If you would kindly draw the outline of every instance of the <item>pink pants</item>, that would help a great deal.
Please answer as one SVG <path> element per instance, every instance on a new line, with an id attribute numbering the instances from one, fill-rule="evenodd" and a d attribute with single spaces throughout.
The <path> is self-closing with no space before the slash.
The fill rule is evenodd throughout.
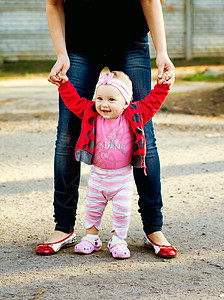
<path id="1" fill-rule="evenodd" d="M 132 201 L 133 195 L 133 177 L 132 166 L 128 166 L 120 169 L 112 170 L 107 170 L 92 166 L 88 183 L 87 192 L 86 211 L 86 215 L 85 228 L 88 229 L 94 226 L 100 231 L 100 228 L 102 216 L 108 201 L 112 199 L 113 213 L 113 227 L 111 231 L 116 231 L 116 234 L 121 238 L 126 238 L 130 221 Z"/>

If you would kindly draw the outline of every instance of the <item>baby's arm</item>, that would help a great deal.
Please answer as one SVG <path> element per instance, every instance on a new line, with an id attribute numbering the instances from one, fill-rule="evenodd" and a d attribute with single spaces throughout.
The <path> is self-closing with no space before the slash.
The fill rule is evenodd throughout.
<path id="1" fill-rule="evenodd" d="M 165 83 L 160 84 L 159 81 L 150 92 L 145 98 L 146 99 L 141 100 L 140 104 L 142 113 L 143 122 L 144 124 L 148 122 L 158 111 L 162 105 L 170 90 L 170 89 L 174 82 L 174 78 L 172 78 L 171 83 L 172 84 L 163 84 Z"/>
<path id="2" fill-rule="evenodd" d="M 60 80 L 60 86 L 58 89 L 59 92 L 65 104 L 68 108 L 70 110 L 80 118 L 82 119 L 84 114 L 85 108 L 88 101 L 84 98 L 79 96 L 76 90 L 72 84 L 71 84 L 66 75 L 62 76 L 60 74 L 56 75 L 59 76 Z"/>

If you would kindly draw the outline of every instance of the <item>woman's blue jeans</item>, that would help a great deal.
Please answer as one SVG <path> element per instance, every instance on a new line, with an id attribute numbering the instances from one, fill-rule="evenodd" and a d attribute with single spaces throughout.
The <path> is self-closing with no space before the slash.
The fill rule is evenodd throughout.
<path id="1" fill-rule="evenodd" d="M 134 101 L 144 98 L 149 92 L 151 88 L 151 69 L 149 52 L 149 48 L 147 42 L 147 38 L 143 38 L 142 40 L 132 43 L 124 49 L 120 49 L 116 51 L 102 55 L 92 54 L 88 56 L 73 52 L 69 52 L 70 62 L 71 64 L 67 74 L 71 82 L 77 90 L 80 96 L 91 99 L 93 95 L 100 71 L 106 66 L 111 70 L 121 70 L 127 74 L 131 79 L 133 83 L 133 95 Z M 79 137 L 81 125 L 81 120 L 67 108 L 59 96 L 59 119 L 57 131 L 57 136 L 55 152 L 55 171 L 54 216 L 56 225 L 55 229 L 67 233 L 71 233 L 74 229 L 78 199 L 78 190 L 80 178 L 80 163 L 75 160 L 74 152 L 76 143 Z M 134 168 L 134 176 L 139 196 L 139 211 L 141 215 L 144 230 L 146 234 L 161 230 L 163 217 L 161 212 L 162 204 L 160 174 L 160 165 L 152 121 L 151 119 L 144 127 L 145 131 L 147 152 L 146 158 L 147 176 L 144 175 L 143 169 Z"/>

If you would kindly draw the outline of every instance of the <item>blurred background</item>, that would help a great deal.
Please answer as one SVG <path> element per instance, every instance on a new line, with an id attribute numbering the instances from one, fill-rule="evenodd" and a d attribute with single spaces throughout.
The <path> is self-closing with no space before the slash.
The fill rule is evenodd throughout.
<path id="1" fill-rule="evenodd" d="M 163 7 L 169 55 L 172 58 L 190 59 L 198 57 L 213 57 L 224 56 L 224 0 L 163 0 Z M 49 32 L 47 22 L 45 10 L 45 0 L 19 0 L 21 1 L 12 0 L 8 1 L 0 0 L 0 57 L 1 63 L 7 61 L 30 60 L 50 60 L 55 59 L 55 54 Z M 151 56 L 155 58 L 155 51 L 151 41 L 150 45 L 151 49 Z"/>
<path id="2" fill-rule="evenodd" d="M 168 51 L 169 55 L 176 67 L 176 80 L 175 87 L 162 109 L 169 112 L 174 112 L 207 115 L 220 116 L 224 115 L 224 88 L 222 84 L 224 79 L 224 0 L 161 0 L 163 9 L 167 40 Z M 21 1 L 12 0 L 8 1 L 0 0 L 0 80 L 10 79 L 17 77 L 41 76 L 47 79 L 48 74 L 54 63 L 56 58 L 54 49 L 48 27 L 45 9 L 45 0 L 19 0 Z M 151 59 L 152 67 L 152 80 L 156 81 L 157 70 L 155 62 L 155 50 L 149 33 Z M 201 82 L 194 87 L 194 93 L 192 93 L 193 82 Z M 184 88 L 189 87 L 186 95 Z"/>

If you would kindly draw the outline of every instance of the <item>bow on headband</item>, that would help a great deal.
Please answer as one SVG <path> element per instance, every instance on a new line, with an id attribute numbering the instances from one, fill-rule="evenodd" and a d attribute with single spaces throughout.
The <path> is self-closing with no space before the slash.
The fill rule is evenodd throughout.
<path id="1" fill-rule="evenodd" d="M 107 74 L 103 72 L 101 77 L 96 85 L 95 93 L 97 89 L 97 88 L 102 85 L 107 85 L 105 84 L 111 85 L 117 88 L 121 93 L 125 99 L 127 104 L 128 104 L 132 101 L 131 100 L 132 93 L 126 84 L 122 81 L 116 78 L 113 78 L 114 74 L 112 73 Z"/>
<path id="2" fill-rule="evenodd" d="M 99 81 L 102 81 L 103 84 L 110 84 L 112 79 L 113 79 L 114 73 L 110 73 L 107 75 L 106 73 L 102 73 L 102 75 Z"/>

